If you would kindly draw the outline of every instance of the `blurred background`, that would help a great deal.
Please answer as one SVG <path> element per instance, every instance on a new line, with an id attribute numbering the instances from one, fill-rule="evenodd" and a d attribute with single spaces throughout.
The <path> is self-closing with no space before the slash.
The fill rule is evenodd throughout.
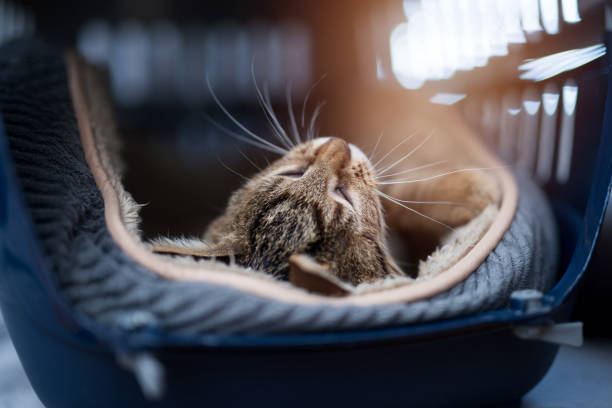
<path id="1" fill-rule="evenodd" d="M 127 164 L 125 185 L 143 207 L 143 231 L 147 238 L 162 234 L 197 235 L 224 205 L 229 193 L 243 181 L 235 173 L 247 176 L 272 157 L 226 135 L 237 129 L 214 102 L 211 89 L 234 116 L 255 133 L 271 133 L 266 118 L 259 105 L 255 83 L 269 100 L 284 127 L 289 121 L 287 105 L 294 107 L 298 126 L 307 130 L 313 117 L 319 133 L 364 140 L 364 151 L 373 146 L 382 130 L 359 125 L 361 111 L 381 118 L 404 114 L 417 105 L 433 113 L 451 110 L 458 112 L 507 163 L 531 174 L 552 197 L 563 195 L 565 204 L 582 213 L 586 205 L 603 117 L 608 69 L 606 50 L 612 22 L 611 2 L 602 0 L 397 0 L 194 1 L 146 0 L 90 2 L 0 0 L 0 44 L 22 36 L 39 36 L 59 47 L 77 49 L 88 61 L 107 72 Z M 574 319 L 584 321 L 589 336 L 612 336 L 612 328 L 601 313 L 609 309 L 612 284 L 609 248 L 612 243 L 612 217 L 609 210 L 601 238 L 582 288 Z M 564 247 L 563 262 L 567 263 L 573 247 Z"/>
<path id="2" fill-rule="evenodd" d="M 531 172 L 547 190 L 590 179 L 592 168 L 572 162 L 574 149 L 590 150 L 594 158 L 596 147 L 574 143 L 574 133 L 600 131 L 605 89 L 598 80 L 584 81 L 585 77 L 602 78 L 606 67 L 604 38 L 606 15 L 604 0 L 433 0 L 239 1 L 208 2 L 149 0 L 90 2 L 0 1 L 0 6 L 0 43 L 20 35 L 38 35 L 60 47 L 77 49 L 88 61 L 107 71 L 128 164 L 127 185 L 139 202 L 150 203 L 143 209 L 144 233 L 148 236 L 164 233 L 198 234 L 212 211 L 201 206 L 222 206 L 224 202 L 210 202 L 205 181 L 198 175 L 224 164 L 246 176 L 255 170 L 241 155 L 234 154 L 237 146 L 251 157 L 250 149 L 230 137 L 209 119 L 232 131 L 236 130 L 212 99 L 212 90 L 233 115 L 256 132 L 270 132 L 257 100 L 256 83 L 269 98 L 282 124 L 287 124 L 287 96 L 295 110 L 298 124 L 308 128 L 312 115 L 317 112 L 319 132 L 375 142 L 380 132 L 358 135 L 350 105 L 370 105 L 372 111 L 409 111 L 411 106 L 429 104 L 434 109 L 458 109 L 486 140 L 507 162 Z M 588 193 L 588 182 L 581 188 L 573 188 L 572 204 L 583 209 Z M 227 170 L 227 193 L 235 187 L 235 175 Z M 589 119 L 575 123 L 588 113 Z"/>

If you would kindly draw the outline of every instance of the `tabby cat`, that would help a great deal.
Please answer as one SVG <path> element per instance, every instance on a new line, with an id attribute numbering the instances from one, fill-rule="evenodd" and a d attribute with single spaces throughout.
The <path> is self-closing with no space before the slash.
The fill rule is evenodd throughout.
<path id="1" fill-rule="evenodd" d="M 401 199 L 388 194 L 398 189 L 397 183 L 385 183 L 378 177 L 375 167 L 359 148 L 337 137 L 314 137 L 312 124 L 318 112 L 317 108 L 305 141 L 301 142 L 292 110 L 289 110 L 293 136 L 293 140 L 279 124 L 269 103 L 258 91 L 260 101 L 281 144 L 275 144 L 254 134 L 234 118 L 220 103 L 211 88 L 211 94 L 223 111 L 244 133 L 229 133 L 242 140 L 283 156 L 256 174 L 231 195 L 225 211 L 209 225 L 201 240 L 189 241 L 162 239 L 153 242 L 153 251 L 160 253 L 231 259 L 239 265 L 269 274 L 280 280 L 288 280 L 291 270 L 307 270 L 319 272 L 348 284 L 355 285 L 404 274 L 391 256 L 386 237 L 387 233 L 381 198 L 398 205 L 399 209 L 422 215 L 425 222 L 441 225 L 448 229 L 466 222 L 499 197 L 471 193 L 463 187 L 477 185 L 482 174 L 473 172 L 449 171 L 446 177 L 430 177 L 428 183 L 412 187 Z M 454 186 L 457 200 L 469 203 L 471 207 L 438 212 L 436 218 L 423 214 L 405 204 L 454 204 L 446 201 L 426 201 L 439 197 L 441 188 L 447 189 L 448 184 Z M 407 155 L 385 168 L 386 172 L 408 157 Z M 387 193 L 380 190 L 385 184 L 389 184 Z M 419 201 L 408 201 L 412 197 L 418 197 Z M 426 143 L 426 138 L 417 148 Z"/>

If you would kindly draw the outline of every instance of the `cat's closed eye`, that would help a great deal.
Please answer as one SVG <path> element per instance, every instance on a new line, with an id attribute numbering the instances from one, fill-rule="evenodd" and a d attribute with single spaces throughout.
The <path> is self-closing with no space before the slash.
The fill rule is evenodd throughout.
<path id="1" fill-rule="evenodd" d="M 340 198 L 344 200 L 349 203 L 351 207 L 355 207 L 349 193 L 345 186 L 341 183 L 339 183 L 336 187 L 334 191 L 335 194 Z"/>
<path id="2" fill-rule="evenodd" d="M 307 169 L 302 167 L 298 168 L 296 168 L 287 170 L 278 174 L 280 176 L 282 176 L 292 178 L 297 178 L 295 179 L 302 177 L 305 173 Z"/>

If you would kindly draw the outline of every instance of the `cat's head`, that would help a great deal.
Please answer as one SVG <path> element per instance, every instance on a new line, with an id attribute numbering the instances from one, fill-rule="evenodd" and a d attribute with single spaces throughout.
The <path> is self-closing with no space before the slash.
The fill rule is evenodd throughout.
<path id="1" fill-rule="evenodd" d="M 212 223 L 204 237 L 210 244 L 214 255 L 232 254 L 239 264 L 263 271 L 287 280 L 290 268 L 315 269 L 354 285 L 402 273 L 389 255 L 385 240 L 385 226 L 373 168 L 365 154 L 355 146 L 335 137 L 327 138 L 322 137 L 297 145 L 282 157 L 254 176 L 230 198 L 226 212 Z"/>

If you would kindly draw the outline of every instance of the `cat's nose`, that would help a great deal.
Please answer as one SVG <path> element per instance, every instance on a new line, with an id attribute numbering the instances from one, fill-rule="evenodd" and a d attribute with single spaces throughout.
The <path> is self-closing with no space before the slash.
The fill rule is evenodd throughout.
<path id="1" fill-rule="evenodd" d="M 328 141 L 321 145 L 317 152 L 317 161 L 325 165 L 330 167 L 334 170 L 338 170 L 346 166 L 351 158 L 351 150 L 348 143 L 342 139 L 334 137 L 330 137 Z"/>

